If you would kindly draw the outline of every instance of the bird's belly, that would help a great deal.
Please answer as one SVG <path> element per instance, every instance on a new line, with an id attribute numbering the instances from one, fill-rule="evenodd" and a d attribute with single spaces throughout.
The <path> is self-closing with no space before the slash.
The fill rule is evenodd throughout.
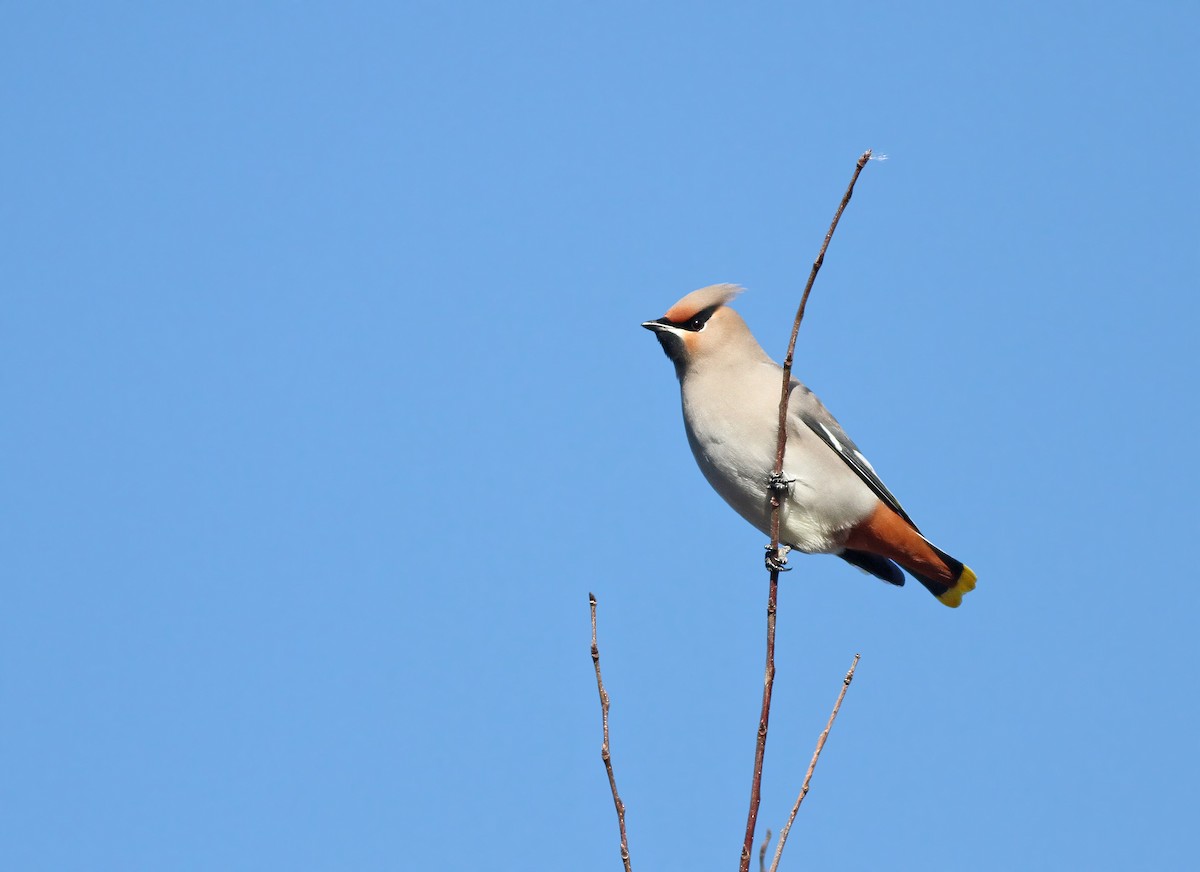
<path id="1" fill-rule="evenodd" d="M 869 515 L 877 498 L 854 472 L 813 435 L 821 450 L 800 450 L 794 433 L 785 452 L 784 477 L 790 481 L 790 491 L 781 508 L 780 541 L 806 553 L 827 553 L 841 551 L 851 527 Z M 734 438 L 693 431 L 689 428 L 689 441 L 700 469 L 714 490 L 737 512 L 765 535 L 770 536 L 771 510 L 767 481 L 774 466 L 774 438 Z"/>

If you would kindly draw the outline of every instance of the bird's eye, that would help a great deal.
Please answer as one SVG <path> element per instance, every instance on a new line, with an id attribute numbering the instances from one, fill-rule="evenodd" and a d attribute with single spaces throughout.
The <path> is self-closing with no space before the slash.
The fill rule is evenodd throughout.
<path id="1" fill-rule="evenodd" d="M 675 322 L 679 327 L 690 332 L 698 332 L 703 329 L 706 324 L 719 306 L 712 306 L 698 312 L 689 320 L 682 322 Z"/>

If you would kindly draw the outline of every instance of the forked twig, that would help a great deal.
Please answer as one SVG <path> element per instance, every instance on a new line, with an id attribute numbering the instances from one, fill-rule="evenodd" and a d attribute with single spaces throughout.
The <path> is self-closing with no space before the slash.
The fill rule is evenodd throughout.
<path id="1" fill-rule="evenodd" d="M 619 796 L 610 755 L 609 730 L 608 718 L 609 714 L 609 698 L 602 681 L 597 638 L 597 602 L 593 593 L 589 592 L 592 636 L 591 641 L 591 654 L 594 665 L 602 712 L 603 738 L 601 756 L 605 766 L 613 798 L 619 824 L 621 857 L 624 865 L 625 872 L 631 872 L 631 863 L 629 854 L 625 819 L 625 807 Z"/>
<path id="2" fill-rule="evenodd" d="M 833 218 L 818 255 L 812 266 L 794 321 L 783 367 L 778 423 L 776 456 L 771 478 L 771 542 L 768 550 L 770 571 L 767 616 L 766 664 L 763 697 L 757 736 L 750 805 L 739 867 L 740 872 L 749 872 L 757 815 L 761 797 L 761 780 L 775 669 L 774 658 L 778 582 L 782 557 L 780 553 L 780 495 L 787 487 L 782 476 L 787 428 L 787 416 L 794 352 L 800 325 L 804 315 L 808 298 L 834 232 L 852 195 L 855 184 L 862 170 L 871 157 L 871 150 L 867 150 L 858 160 L 850 182 Z"/>
<path id="3" fill-rule="evenodd" d="M 826 726 L 819 738 L 800 791 L 787 822 L 781 831 L 778 845 L 769 872 L 777 872 L 782 852 L 789 832 L 801 805 L 809 790 L 809 786 L 819 758 L 850 684 L 853 679 L 860 655 L 856 654 L 849 670 L 844 678 L 842 686 Z"/>

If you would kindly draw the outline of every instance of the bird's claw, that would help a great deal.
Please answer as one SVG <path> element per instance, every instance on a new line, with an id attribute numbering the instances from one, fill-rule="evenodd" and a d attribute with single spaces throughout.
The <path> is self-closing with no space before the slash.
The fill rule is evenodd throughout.
<path id="1" fill-rule="evenodd" d="M 784 572 L 792 570 L 787 565 L 787 556 L 791 549 L 790 546 L 781 544 L 777 549 L 773 549 L 770 544 L 766 546 L 766 550 L 765 565 L 768 570 L 774 572 Z"/>
<path id="2" fill-rule="evenodd" d="M 776 495 L 791 494 L 795 479 L 787 479 L 781 474 L 772 472 L 768 477 L 767 481 L 767 485 L 770 492 Z"/>

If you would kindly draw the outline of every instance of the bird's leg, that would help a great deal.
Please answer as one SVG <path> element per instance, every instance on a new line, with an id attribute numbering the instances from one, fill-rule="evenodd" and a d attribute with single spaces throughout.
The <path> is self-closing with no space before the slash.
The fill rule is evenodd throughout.
<path id="1" fill-rule="evenodd" d="M 770 571 L 790 571 L 791 568 L 787 566 L 787 556 L 791 549 L 791 546 L 780 544 L 778 548 L 773 550 L 769 543 L 766 548 L 765 566 Z"/>
<path id="2" fill-rule="evenodd" d="M 795 480 L 785 478 L 781 473 L 772 471 L 767 480 L 767 485 L 775 511 L 779 511 L 783 498 L 790 495 Z M 766 568 L 773 572 L 791 570 L 786 566 L 787 558 L 790 547 L 781 543 L 777 549 L 773 549 L 769 543 L 766 547 Z"/>

